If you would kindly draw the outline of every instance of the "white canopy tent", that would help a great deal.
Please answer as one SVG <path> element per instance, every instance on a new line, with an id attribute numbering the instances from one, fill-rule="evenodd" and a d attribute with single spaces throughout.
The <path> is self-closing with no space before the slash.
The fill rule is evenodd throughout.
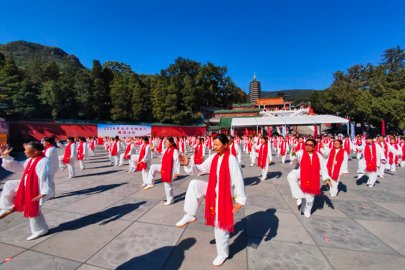
<path id="1" fill-rule="evenodd" d="M 285 116 L 263 117 L 239 118 L 233 118 L 231 125 L 232 133 L 235 128 L 249 127 L 256 126 L 256 129 L 263 126 L 285 126 L 289 125 L 296 126 L 309 126 L 325 124 L 329 123 L 330 124 L 346 124 L 349 132 L 349 120 L 347 119 L 332 115 L 300 115 L 296 116 Z"/>

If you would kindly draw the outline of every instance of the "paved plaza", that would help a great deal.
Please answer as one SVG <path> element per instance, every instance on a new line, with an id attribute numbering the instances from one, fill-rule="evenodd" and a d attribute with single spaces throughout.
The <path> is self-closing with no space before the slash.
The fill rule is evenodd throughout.
<path id="1" fill-rule="evenodd" d="M 33 241 L 24 240 L 30 234 L 28 220 L 23 218 L 22 213 L 15 213 L 0 221 L 0 269 L 29 270 L 73 269 L 86 270 L 117 269 L 215 269 L 212 262 L 216 255 L 213 228 L 204 225 L 204 200 L 199 209 L 196 222 L 184 228 L 176 228 L 175 224 L 183 215 L 184 196 L 191 179 L 207 179 L 207 176 L 187 176 L 182 167 L 181 174 L 174 183 L 175 203 L 164 207 L 164 186 L 159 180 L 154 189 L 142 190 L 140 173 L 127 173 L 128 166 L 112 167 L 101 147 L 96 150 L 96 156 L 88 158 L 85 171 L 76 170 L 77 178 L 67 179 L 67 170 L 57 172 L 56 182 L 57 198 L 45 203 L 42 209 L 51 229 L 47 235 Z M 332 199 L 324 187 L 323 195 L 316 198 L 313 215 L 308 219 L 301 215 L 291 195 L 286 178 L 292 168 L 291 164 L 281 164 L 280 158 L 274 157 L 266 182 L 258 182 L 260 173 L 258 166 L 250 167 L 248 155 L 243 155 L 243 171 L 248 199 L 247 204 L 235 217 L 236 229 L 231 238 L 230 257 L 220 269 L 321 269 L 405 269 L 405 168 L 399 168 L 395 174 L 387 173 L 383 179 L 379 178 L 375 188 L 365 186 L 366 178 L 356 181 L 357 160 L 349 161 L 349 175 L 343 179 L 338 197 Z M 0 190 L 6 180 L 18 179 L 20 175 L 6 173 L 3 169 L 0 182 Z M 159 163 L 156 157 L 152 163 Z"/>

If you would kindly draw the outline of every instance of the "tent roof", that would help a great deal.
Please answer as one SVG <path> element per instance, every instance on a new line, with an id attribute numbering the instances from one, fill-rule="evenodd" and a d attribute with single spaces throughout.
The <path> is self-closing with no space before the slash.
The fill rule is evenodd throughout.
<path id="1" fill-rule="evenodd" d="M 286 125 L 312 125 L 330 123 L 341 123 L 346 124 L 350 121 L 347 119 L 332 115 L 300 115 L 296 116 L 283 116 L 265 117 L 243 118 L 232 118 L 232 127 L 253 126 L 263 126 Z"/>

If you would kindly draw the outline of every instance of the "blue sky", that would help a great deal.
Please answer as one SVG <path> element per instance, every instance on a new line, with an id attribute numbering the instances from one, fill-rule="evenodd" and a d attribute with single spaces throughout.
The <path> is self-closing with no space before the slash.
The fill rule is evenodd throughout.
<path id="1" fill-rule="evenodd" d="M 263 90 L 300 89 L 324 89 L 331 84 L 334 71 L 345 70 L 354 64 L 379 63 L 384 50 L 398 45 L 405 48 L 405 0 L 370 0 L 366 1 L 344 0 L 245 0 L 165 1 L 161 0 L 135 1 L 113 0 L 84 1 L 40 0 L 3 0 L 0 6 L 0 44 L 18 40 L 24 40 L 62 48 L 68 53 L 76 55 L 86 67 L 91 67 L 92 59 L 98 59 L 102 62 L 113 60 L 129 64 L 136 73 L 157 73 L 170 64 L 179 56 L 205 63 L 209 61 L 219 65 L 227 65 L 229 74 L 239 87 L 246 91 L 255 71 Z"/>

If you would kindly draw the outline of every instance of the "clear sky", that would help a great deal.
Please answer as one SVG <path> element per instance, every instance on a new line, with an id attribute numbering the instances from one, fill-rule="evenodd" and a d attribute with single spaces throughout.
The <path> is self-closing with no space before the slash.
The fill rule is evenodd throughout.
<path id="1" fill-rule="evenodd" d="M 209 61 L 217 65 L 227 65 L 229 74 L 239 87 L 246 91 L 255 71 L 263 90 L 300 89 L 324 89 L 330 85 L 335 71 L 344 70 L 355 64 L 379 63 L 384 50 L 398 45 L 405 48 L 405 0 L 263 0 L 170 0 L 147 0 L 143 1 L 129 0 L 65 0 L 2 0 L 0 6 L 0 44 L 12 41 L 24 40 L 62 48 L 68 53 L 76 55 L 86 67 L 91 67 L 92 59 L 98 59 L 102 62 L 113 60 L 129 64 L 135 72 L 148 74 L 157 73 L 170 64 L 179 56 L 205 63 Z"/>

